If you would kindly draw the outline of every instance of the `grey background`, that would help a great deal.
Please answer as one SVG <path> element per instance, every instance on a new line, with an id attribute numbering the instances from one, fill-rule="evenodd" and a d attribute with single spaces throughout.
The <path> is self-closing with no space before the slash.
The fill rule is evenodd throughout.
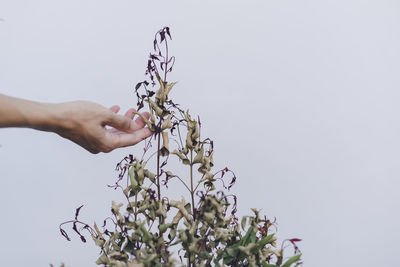
<path id="1" fill-rule="evenodd" d="M 178 58 L 171 79 L 179 81 L 171 96 L 203 119 L 203 134 L 215 139 L 217 167 L 230 166 L 240 178 L 233 190 L 239 197 L 239 214 L 247 214 L 251 207 L 261 208 L 264 214 L 278 219 L 278 235 L 280 239 L 295 237 L 304 239 L 300 244 L 306 267 L 363 266 L 396 266 L 400 237 L 399 194 L 399 137 L 400 3 L 396 1 L 349 0 L 345 1 L 252 1 L 134 1 L 2 1 L 0 6 L 0 91 L 5 94 L 45 102 L 59 102 L 82 99 L 108 106 L 119 104 L 123 111 L 137 103 L 131 88 L 142 79 L 147 57 L 155 31 L 165 25 L 170 25 L 173 36 L 172 51 Z M 0 185 L 1 232 L 0 253 L 2 266 L 46 266 L 64 261 L 69 266 L 95 266 L 98 250 L 92 243 L 82 244 L 75 235 L 69 243 L 58 234 L 58 223 L 73 217 L 76 206 L 86 204 L 81 213 L 83 220 L 100 222 L 109 214 L 110 200 L 119 198 L 119 193 L 106 188 L 116 178 L 115 163 L 128 153 L 140 153 L 141 147 L 120 149 L 108 154 L 91 155 L 81 148 L 53 134 L 24 129 L 0 129 Z"/>

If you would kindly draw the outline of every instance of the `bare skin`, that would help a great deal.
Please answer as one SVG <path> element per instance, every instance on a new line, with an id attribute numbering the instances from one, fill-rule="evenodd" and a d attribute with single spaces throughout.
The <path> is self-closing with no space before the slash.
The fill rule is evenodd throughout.
<path id="1" fill-rule="evenodd" d="M 0 94 L 0 127 L 25 127 L 45 131 L 53 132 L 76 143 L 90 152 L 95 154 L 101 152 L 109 152 L 120 147 L 132 146 L 150 136 L 152 132 L 149 128 L 145 126 L 143 119 L 139 117 L 134 120 L 136 109 L 129 109 L 124 116 L 117 114 L 119 110 L 119 106 L 114 106 L 108 109 L 96 103 L 85 101 L 68 102 L 57 104 L 42 103 L 15 98 Z M 149 113 L 143 112 L 143 116 L 149 119 Z"/>

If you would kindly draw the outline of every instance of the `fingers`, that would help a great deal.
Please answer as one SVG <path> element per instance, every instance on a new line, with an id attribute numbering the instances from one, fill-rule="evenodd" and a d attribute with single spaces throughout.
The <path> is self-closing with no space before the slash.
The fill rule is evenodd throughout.
<path id="1" fill-rule="evenodd" d="M 131 119 L 132 120 L 134 118 L 136 110 L 132 108 L 130 109 L 125 113 L 125 117 L 127 117 Z"/>
<path id="2" fill-rule="evenodd" d="M 110 110 L 115 113 L 118 113 L 120 109 L 121 108 L 117 105 L 115 105 L 111 107 L 110 106 Z"/>
<path id="3" fill-rule="evenodd" d="M 137 117 L 135 121 L 131 123 L 131 127 L 130 129 L 131 131 L 135 131 L 144 127 L 146 124 L 142 118 L 141 117 Z M 143 112 L 142 115 L 146 117 L 148 120 L 150 117 L 150 113 L 146 112 Z"/>
<path id="4" fill-rule="evenodd" d="M 100 151 L 105 152 L 109 152 L 116 148 L 130 146 L 134 145 L 152 135 L 153 132 L 148 128 L 144 126 L 147 125 L 142 118 L 138 117 L 134 120 L 136 110 L 132 108 L 127 111 L 124 116 L 117 114 L 116 113 L 120 110 L 119 106 L 115 105 L 108 109 L 112 112 L 108 112 L 108 118 L 104 121 L 105 125 L 111 126 L 115 129 L 109 129 L 107 132 L 106 138 L 103 142 L 102 148 L 100 148 Z M 150 114 L 147 112 L 143 112 L 142 114 L 145 118 L 149 118 Z"/>
<path id="5" fill-rule="evenodd" d="M 116 148 L 130 146 L 134 145 L 145 139 L 153 134 L 153 133 L 150 129 L 146 127 L 147 128 L 142 128 L 131 133 L 117 133 L 111 134 L 112 141 L 110 140 L 113 144 L 113 148 Z"/>
<path id="6" fill-rule="evenodd" d="M 132 121 L 134 118 L 136 111 L 135 109 L 131 108 L 125 113 L 125 117 L 130 119 L 131 120 L 129 128 L 125 123 L 127 122 L 122 122 L 123 124 L 122 126 L 117 122 L 122 120 L 120 117 L 119 119 L 115 118 L 115 116 L 112 117 L 107 121 L 107 125 L 111 126 L 120 131 L 131 132 L 133 132 L 142 128 L 146 125 L 144 121 L 141 117 L 138 116 L 135 121 Z M 114 106 L 109 109 L 114 112 L 116 112 L 115 113 L 119 111 L 119 107 L 118 106 Z M 150 118 L 150 113 L 146 112 L 143 112 L 142 115 L 148 119 Z M 110 131 L 112 132 L 116 132 L 115 129 L 114 131 Z"/>
<path id="7" fill-rule="evenodd" d="M 129 130 L 131 126 L 131 122 L 132 120 L 130 118 L 120 115 L 112 113 L 110 113 L 110 115 L 106 121 L 105 124 L 113 127 L 118 130 L 125 131 Z"/>

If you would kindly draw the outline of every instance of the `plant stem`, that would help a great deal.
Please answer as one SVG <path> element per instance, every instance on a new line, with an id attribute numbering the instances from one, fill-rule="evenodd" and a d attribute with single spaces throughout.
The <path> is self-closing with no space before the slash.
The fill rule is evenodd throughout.
<path id="1" fill-rule="evenodd" d="M 168 67 L 168 45 L 167 38 L 165 38 L 166 54 L 165 63 L 164 78 L 164 82 L 166 82 Z"/>
<path id="2" fill-rule="evenodd" d="M 158 133 L 158 141 L 157 158 L 157 184 L 158 196 L 158 200 L 161 200 L 161 196 L 160 181 L 160 150 L 160 139 L 161 133 Z"/>
<path id="3" fill-rule="evenodd" d="M 136 192 L 135 197 L 135 213 L 134 215 L 135 219 L 135 223 L 137 220 L 137 200 L 138 192 Z"/>
<path id="4" fill-rule="evenodd" d="M 195 221 L 195 214 L 194 199 L 194 195 L 193 178 L 193 149 L 191 149 L 190 152 L 190 175 L 191 189 L 190 191 L 191 195 L 192 209 L 193 217 L 193 221 Z M 188 266 L 191 267 L 192 265 L 190 258 L 191 256 L 189 251 L 188 256 Z"/>
<path id="5" fill-rule="evenodd" d="M 190 152 L 191 159 L 190 162 L 190 172 L 191 188 L 191 195 L 192 207 L 193 219 L 195 222 L 195 213 L 194 198 L 194 194 L 193 177 L 193 149 L 191 149 Z"/>

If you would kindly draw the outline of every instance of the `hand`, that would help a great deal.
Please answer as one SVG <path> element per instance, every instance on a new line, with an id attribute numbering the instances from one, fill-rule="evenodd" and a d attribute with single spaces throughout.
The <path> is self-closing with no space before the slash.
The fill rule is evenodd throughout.
<path id="1" fill-rule="evenodd" d="M 129 109 L 124 116 L 117 114 L 119 110 L 119 106 L 114 106 L 109 109 L 95 103 L 83 101 L 72 102 L 57 104 L 58 113 L 61 114 L 59 117 L 61 121 L 60 126 L 53 130 L 59 135 L 76 143 L 92 153 L 109 152 L 116 148 L 130 146 L 134 145 L 150 136 L 152 132 L 148 127 L 144 127 L 146 123 L 139 117 L 135 120 L 133 120 L 136 110 L 134 109 Z M 142 114 L 148 119 L 150 115 L 147 111 Z"/>

